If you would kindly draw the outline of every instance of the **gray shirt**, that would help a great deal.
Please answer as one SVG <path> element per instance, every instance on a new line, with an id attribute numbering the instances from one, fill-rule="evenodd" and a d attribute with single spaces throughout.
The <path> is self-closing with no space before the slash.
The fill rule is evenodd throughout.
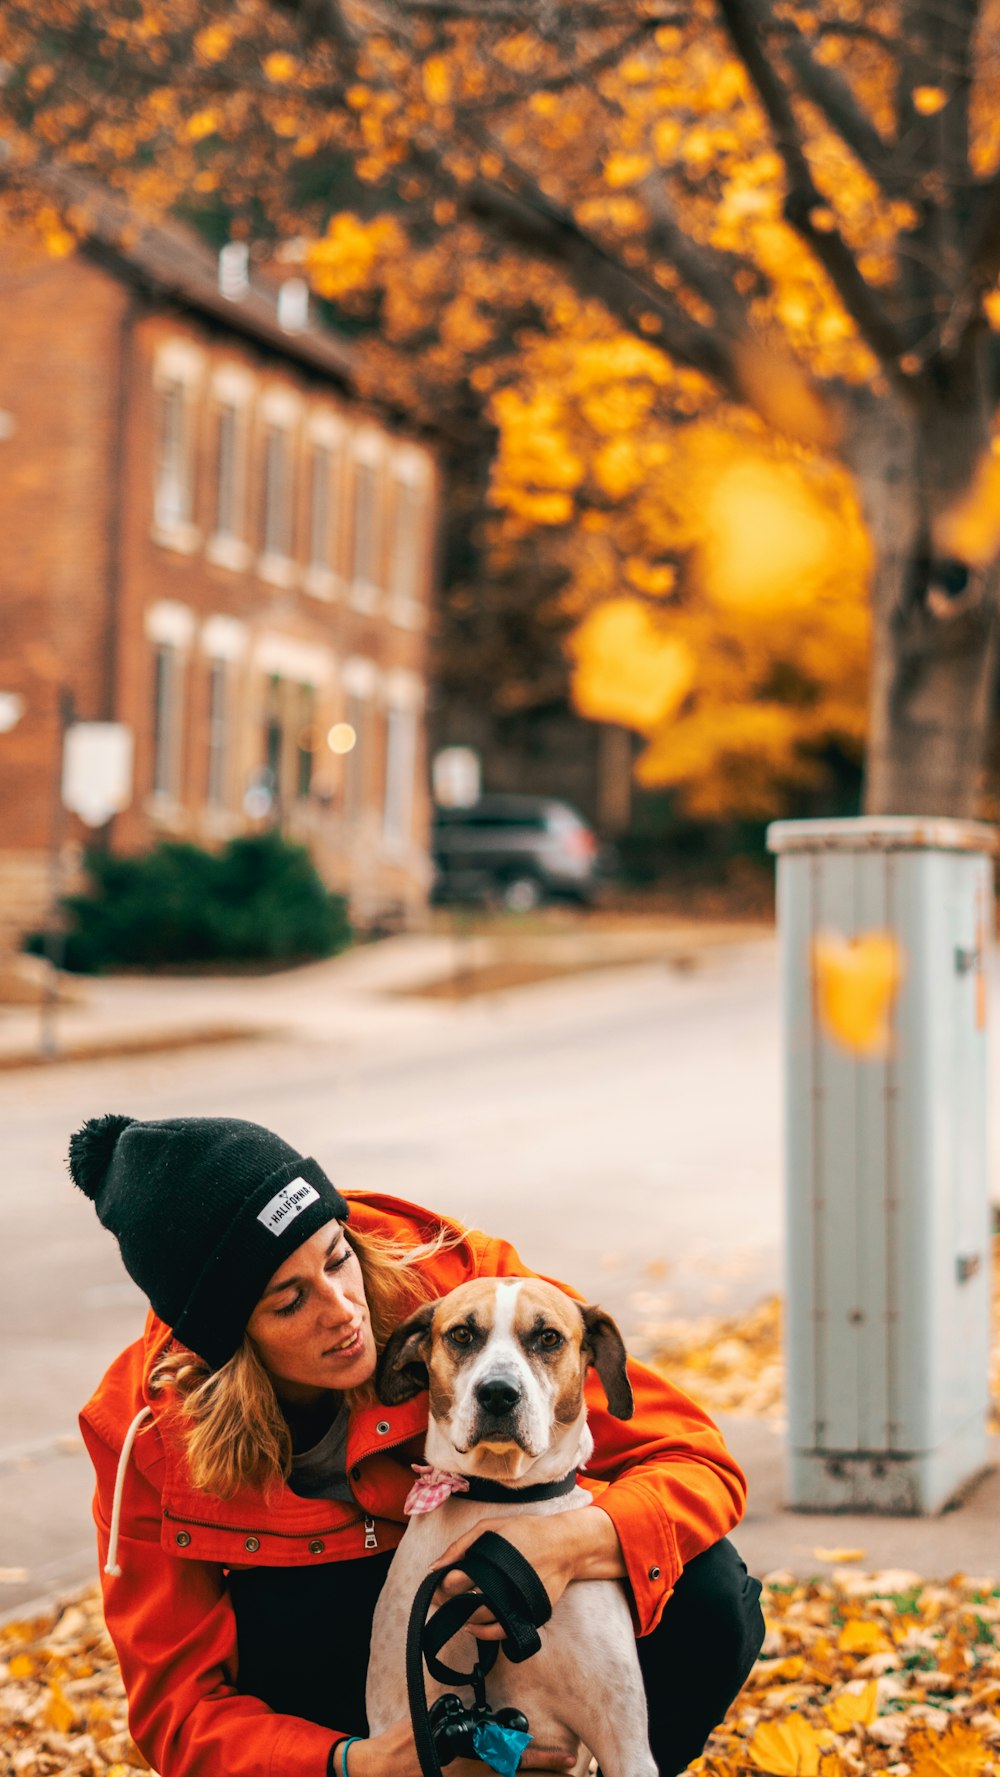
<path id="1" fill-rule="evenodd" d="M 346 1475 L 346 1452 L 349 1414 L 342 1408 L 320 1441 L 311 1448 L 293 1456 L 289 1484 L 294 1492 L 303 1497 L 329 1499 L 353 1503 L 354 1498 Z"/>

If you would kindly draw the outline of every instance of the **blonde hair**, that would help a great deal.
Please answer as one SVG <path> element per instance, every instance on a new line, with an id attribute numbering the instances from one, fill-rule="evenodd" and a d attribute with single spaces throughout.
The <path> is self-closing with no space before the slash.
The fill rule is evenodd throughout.
<path id="1" fill-rule="evenodd" d="M 149 1377 L 152 1394 L 171 1393 L 169 1408 L 174 1425 L 179 1428 L 193 1484 L 200 1490 L 224 1499 L 246 1486 L 270 1491 L 291 1473 L 292 1439 L 271 1380 L 248 1334 L 235 1354 L 216 1371 L 190 1351 L 168 1348 Z M 380 1352 L 394 1328 L 414 1307 L 435 1295 L 421 1267 L 429 1259 L 460 1244 L 465 1235 L 444 1225 L 433 1239 L 417 1245 L 370 1233 L 361 1235 L 345 1227 L 344 1233 L 360 1264 L 376 1347 Z M 375 1399 L 373 1381 L 343 1393 L 346 1405 L 369 1404 Z"/>

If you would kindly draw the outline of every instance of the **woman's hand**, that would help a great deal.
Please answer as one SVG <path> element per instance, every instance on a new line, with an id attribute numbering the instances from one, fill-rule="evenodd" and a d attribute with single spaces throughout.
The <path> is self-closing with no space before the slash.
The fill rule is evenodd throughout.
<path id="1" fill-rule="evenodd" d="M 348 1777 L 421 1777 L 421 1769 L 413 1737 L 411 1721 L 407 1718 L 382 1733 L 353 1743 L 348 1750 Z M 561 1750 L 530 1743 L 521 1757 L 519 1771 L 545 1771 L 567 1773 L 575 1763 L 574 1756 Z M 488 1777 L 490 1768 L 478 1760 L 456 1759 L 447 1766 L 447 1777 Z M 343 1777 L 342 1754 L 338 1753 L 335 1762 L 339 1777 Z"/>
<path id="2" fill-rule="evenodd" d="M 459 1560 L 480 1535 L 491 1529 L 515 1546 L 537 1573 L 554 1608 L 569 1582 L 581 1578 L 625 1578 L 626 1570 L 616 1530 L 610 1517 L 597 1507 L 589 1506 L 550 1515 L 522 1515 L 483 1519 L 448 1547 L 431 1566 L 431 1572 Z M 485 1605 L 471 1617 L 466 1627 L 479 1640 L 502 1640 L 505 1632 Z M 462 1572 L 447 1574 L 432 1598 L 435 1608 L 448 1598 L 475 1589 L 473 1582 Z"/>

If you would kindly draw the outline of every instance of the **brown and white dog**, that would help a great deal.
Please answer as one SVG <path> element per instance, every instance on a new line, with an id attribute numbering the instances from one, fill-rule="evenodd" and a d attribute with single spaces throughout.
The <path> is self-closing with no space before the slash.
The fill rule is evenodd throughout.
<path id="1" fill-rule="evenodd" d="M 514 1490 L 556 1481 L 584 1466 L 593 1450 L 582 1387 L 588 1366 L 596 1367 L 613 1415 L 627 1419 L 633 1410 L 623 1344 L 615 1323 L 600 1309 L 582 1306 L 550 1283 L 529 1279 L 474 1279 L 436 1303 L 425 1305 L 394 1333 L 381 1356 L 376 1383 L 380 1400 L 393 1405 L 429 1387 L 428 1463 L 445 1474 L 499 1481 Z M 536 1743 L 575 1755 L 574 1774 L 584 1774 L 593 1753 L 605 1777 L 657 1777 L 647 1738 L 645 1695 L 624 1588 L 618 1580 L 578 1580 L 566 1588 L 541 1634 L 542 1649 L 523 1664 L 512 1665 L 501 1655 L 486 1684 L 491 1706 L 512 1705 L 526 1713 Z M 544 1501 L 481 1504 L 449 1492 L 435 1508 L 411 1517 L 388 1574 L 374 1617 L 367 1694 L 369 1729 L 379 1733 L 406 1715 L 405 1631 L 415 1592 L 436 1557 L 483 1518 L 593 1508 L 589 1492 L 579 1487 Z M 471 1670 L 478 1647 L 473 1637 L 462 1631 L 442 1650 L 443 1661 L 459 1670 Z M 428 1702 L 447 1688 L 427 1678 Z"/>

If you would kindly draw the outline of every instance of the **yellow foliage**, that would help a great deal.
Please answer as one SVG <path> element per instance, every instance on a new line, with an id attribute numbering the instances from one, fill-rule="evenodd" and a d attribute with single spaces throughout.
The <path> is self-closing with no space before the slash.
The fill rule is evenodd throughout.
<path id="1" fill-rule="evenodd" d="M 233 41 L 233 30 L 219 21 L 203 28 L 196 33 L 193 41 L 196 55 L 202 60 L 211 63 L 223 60 L 228 53 Z"/>
<path id="2" fill-rule="evenodd" d="M 907 1747 L 907 1761 L 910 1767 L 910 1777 L 980 1777 L 991 1768 L 992 1756 L 989 1746 L 979 1731 L 966 1722 L 956 1720 L 949 1723 L 943 1732 L 918 1728 L 910 1737 Z"/>
<path id="3" fill-rule="evenodd" d="M 921 85 L 914 89 L 912 95 L 913 104 L 918 113 L 924 116 L 932 116 L 941 111 L 948 104 L 948 94 L 939 87 L 931 85 Z"/>
<path id="4" fill-rule="evenodd" d="M 985 567 L 991 562 L 1000 544 L 1000 456 L 994 450 L 983 455 L 970 490 L 937 520 L 934 527 L 935 545 L 942 556 L 958 558 L 975 566 Z"/>
<path id="5" fill-rule="evenodd" d="M 617 153 L 608 157 L 604 169 L 605 182 L 614 189 L 633 184 L 644 178 L 651 169 L 653 163 L 649 155 L 637 153 Z"/>
<path id="6" fill-rule="evenodd" d="M 219 124 L 219 113 L 212 109 L 206 109 L 189 116 L 183 128 L 183 134 L 188 141 L 197 142 L 215 133 Z"/>
<path id="7" fill-rule="evenodd" d="M 859 1724 L 867 1726 L 876 1719 L 878 1712 L 878 1682 L 873 1678 L 858 1693 L 842 1689 L 824 1709 L 824 1714 L 834 1732 L 839 1734 L 846 1733 Z"/>
<path id="8" fill-rule="evenodd" d="M 706 493 L 705 538 L 701 551 L 700 574 L 708 595 L 721 607 L 750 606 L 762 610 L 811 601 L 817 581 L 825 576 L 837 541 L 835 518 L 824 508 L 792 465 L 771 463 L 760 457 L 749 456 L 723 468 Z"/>
<path id="9" fill-rule="evenodd" d="M 47 1726 L 60 1734 L 66 1734 L 73 1723 L 75 1716 L 74 1709 L 57 1681 L 53 1680 L 49 1682 L 43 1713 L 43 1718 Z"/>
<path id="10" fill-rule="evenodd" d="M 571 647 L 574 656 L 573 699 L 581 713 L 594 719 L 648 728 L 664 721 L 682 704 L 695 678 L 695 662 L 686 645 L 655 624 L 645 606 L 635 599 L 618 598 L 598 606 L 576 630 Z"/>
<path id="11" fill-rule="evenodd" d="M 816 1730 L 799 1714 L 791 1713 L 783 1718 L 761 1722 L 755 1730 L 749 1745 L 749 1756 L 753 1764 L 773 1777 L 819 1777 L 822 1743 Z"/>
<path id="12" fill-rule="evenodd" d="M 273 52 L 265 57 L 262 65 L 268 80 L 275 84 L 286 84 L 294 79 L 298 71 L 299 63 L 295 57 L 285 52 Z"/>
<path id="13" fill-rule="evenodd" d="M 319 294 L 332 300 L 362 291 L 370 286 L 382 270 L 386 260 L 403 252 L 404 238 L 400 225 L 392 218 L 380 217 L 367 224 L 349 212 L 340 212 L 331 219 L 324 237 L 309 244 L 305 256 L 305 268 L 313 286 Z"/>
<path id="14" fill-rule="evenodd" d="M 430 103 L 439 106 L 448 104 L 452 94 L 452 72 L 448 60 L 442 56 L 432 56 L 423 65 L 423 92 Z"/>
<path id="15" fill-rule="evenodd" d="M 875 1020 L 864 1021 L 869 996 L 878 1002 L 878 1016 L 884 1017 L 886 1009 L 885 995 L 887 983 L 890 996 L 899 978 L 900 963 L 895 941 L 890 934 L 870 934 L 874 948 L 864 952 L 857 974 L 858 982 L 853 1004 L 846 1012 L 844 1041 L 851 1047 L 864 1048 L 863 1038 L 875 1028 Z M 869 1619 L 851 1618 L 845 1624 L 837 1640 L 838 1651 L 866 1655 L 888 1650 L 892 1644 L 877 1623 Z M 851 1001 L 853 989 L 849 984 L 845 998 Z"/>

